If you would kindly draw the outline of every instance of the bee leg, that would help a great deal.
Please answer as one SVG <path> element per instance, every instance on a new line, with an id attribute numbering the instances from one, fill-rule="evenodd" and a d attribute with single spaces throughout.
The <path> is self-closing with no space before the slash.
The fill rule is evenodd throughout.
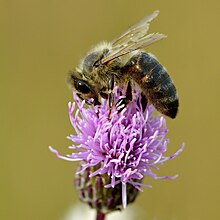
<path id="1" fill-rule="evenodd" d="M 113 92 L 114 84 L 114 75 L 113 73 L 109 79 L 108 84 L 109 99 L 108 97 L 109 104 L 110 110 L 113 106 L 114 102 L 114 96 Z"/>
<path id="2" fill-rule="evenodd" d="M 120 111 L 127 106 L 128 102 L 133 100 L 133 91 L 131 83 L 131 82 L 129 79 L 126 91 L 126 96 L 122 98 L 120 98 L 116 104 L 116 108 L 120 108 Z M 120 107 L 123 106 L 122 108 Z"/>
<path id="3" fill-rule="evenodd" d="M 131 84 L 131 80 L 129 80 L 128 83 L 126 93 L 126 97 L 128 101 L 132 101 L 133 99 L 133 88 Z"/>
<path id="4" fill-rule="evenodd" d="M 108 99 L 108 103 L 111 110 L 114 103 L 114 96 L 113 91 L 115 79 L 115 75 L 112 74 L 110 78 L 109 77 L 108 86 L 108 93 L 109 91 Z"/>
<path id="5" fill-rule="evenodd" d="M 146 108 L 148 103 L 147 97 L 142 93 L 141 94 L 141 102 L 140 103 L 143 111 L 145 111 Z"/>
<path id="6" fill-rule="evenodd" d="M 114 75 L 113 73 L 109 79 L 108 84 L 108 93 L 109 93 L 108 97 L 109 107 L 110 109 L 108 117 L 110 117 L 112 108 L 114 104 L 114 96 L 113 92 L 114 84 Z"/>

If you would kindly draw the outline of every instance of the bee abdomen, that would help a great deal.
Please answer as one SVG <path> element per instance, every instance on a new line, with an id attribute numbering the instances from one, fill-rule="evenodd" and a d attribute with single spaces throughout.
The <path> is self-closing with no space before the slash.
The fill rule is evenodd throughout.
<path id="1" fill-rule="evenodd" d="M 179 104 L 176 89 L 171 79 L 165 69 L 152 55 L 142 52 L 135 55 L 129 60 L 125 66 L 125 71 L 129 73 L 133 80 L 136 81 L 142 90 L 142 92 L 147 98 L 155 107 L 159 111 L 164 114 L 172 118 L 175 118 L 177 113 Z"/>

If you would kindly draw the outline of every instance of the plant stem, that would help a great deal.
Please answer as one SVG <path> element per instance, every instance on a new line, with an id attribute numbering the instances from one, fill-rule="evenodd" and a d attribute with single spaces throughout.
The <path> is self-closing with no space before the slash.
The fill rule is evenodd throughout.
<path id="1" fill-rule="evenodd" d="M 97 211 L 96 220 L 105 220 L 105 214 L 101 212 Z"/>

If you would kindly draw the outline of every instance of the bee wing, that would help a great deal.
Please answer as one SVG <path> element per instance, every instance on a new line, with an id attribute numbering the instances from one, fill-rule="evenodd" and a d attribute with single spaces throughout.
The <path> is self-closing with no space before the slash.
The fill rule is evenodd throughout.
<path id="1" fill-rule="evenodd" d="M 138 22 L 131 26 L 123 33 L 112 41 L 112 45 L 123 45 L 129 41 L 134 41 L 143 36 L 146 35 L 149 28 L 150 23 L 153 19 L 157 17 L 159 13 L 159 11 L 154 11 L 153 13 L 147 16 Z"/>
<path id="2" fill-rule="evenodd" d="M 161 39 L 166 37 L 166 35 L 155 33 L 147 35 L 147 32 L 149 28 L 150 22 L 151 21 L 159 14 L 159 11 L 154 11 L 153 13 L 132 26 L 126 31 L 112 41 L 112 50 L 110 54 L 106 57 L 104 57 L 100 62 L 105 63 L 111 60 L 131 52 L 145 47 Z"/>

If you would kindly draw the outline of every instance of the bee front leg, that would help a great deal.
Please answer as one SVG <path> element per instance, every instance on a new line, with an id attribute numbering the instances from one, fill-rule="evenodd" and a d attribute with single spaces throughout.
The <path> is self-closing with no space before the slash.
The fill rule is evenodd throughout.
<path id="1" fill-rule="evenodd" d="M 131 79 L 130 81 L 129 79 L 126 91 L 126 96 L 122 98 L 119 99 L 116 104 L 116 108 L 120 108 L 120 111 L 127 106 L 128 102 L 133 100 L 133 91 L 131 83 Z M 123 106 L 123 108 L 120 107 Z"/>
<path id="2" fill-rule="evenodd" d="M 108 84 L 108 101 L 110 110 L 109 111 L 108 118 L 110 118 L 111 113 L 113 105 L 114 105 L 114 96 L 113 92 L 114 86 L 114 75 L 113 73 L 109 79 Z"/>
<path id="3" fill-rule="evenodd" d="M 108 87 L 109 97 L 108 96 L 109 105 L 110 109 L 112 109 L 114 102 L 114 96 L 113 92 L 114 84 L 114 75 L 113 73 L 109 79 L 108 83 Z"/>

